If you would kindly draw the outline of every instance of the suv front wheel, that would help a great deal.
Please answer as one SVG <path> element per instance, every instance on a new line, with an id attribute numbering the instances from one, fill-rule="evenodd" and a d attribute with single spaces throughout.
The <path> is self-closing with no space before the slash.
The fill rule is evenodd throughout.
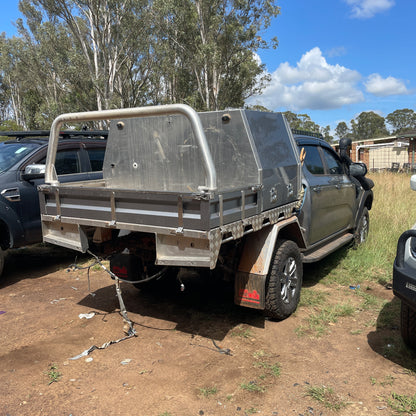
<path id="1" fill-rule="evenodd" d="M 408 346 L 415 349 L 416 347 L 416 311 L 409 307 L 410 306 L 401 300 L 401 334 L 404 341 Z"/>
<path id="2" fill-rule="evenodd" d="M 354 235 L 355 241 L 355 245 L 357 246 L 364 243 L 367 239 L 369 231 L 369 214 L 368 210 L 365 206 L 364 208 L 360 218 L 356 231 Z"/>

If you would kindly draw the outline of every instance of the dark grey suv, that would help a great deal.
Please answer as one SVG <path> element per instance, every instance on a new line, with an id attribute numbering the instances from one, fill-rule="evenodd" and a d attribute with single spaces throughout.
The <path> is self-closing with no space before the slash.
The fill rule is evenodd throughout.
<path id="1" fill-rule="evenodd" d="M 403 339 L 408 346 L 416 349 L 416 223 L 412 229 L 405 231 L 400 237 L 398 242 L 396 256 L 393 268 L 393 288 L 394 294 L 401 300 L 401 334 Z M 411 188 L 416 191 L 416 174 L 411 179 Z"/>
<path id="2" fill-rule="evenodd" d="M 42 241 L 39 201 L 38 197 L 37 186 L 44 182 L 44 170 L 48 141 L 49 131 L 34 131 L 30 132 L 1 132 L 0 136 L 6 136 L 13 139 L 0 142 L 0 278 L 3 272 L 5 257 L 5 251 L 10 248 L 16 248 L 40 242 Z M 102 167 L 106 144 L 107 131 L 66 131 L 61 133 L 55 166 L 56 172 L 59 176 L 61 182 L 102 178 Z"/>

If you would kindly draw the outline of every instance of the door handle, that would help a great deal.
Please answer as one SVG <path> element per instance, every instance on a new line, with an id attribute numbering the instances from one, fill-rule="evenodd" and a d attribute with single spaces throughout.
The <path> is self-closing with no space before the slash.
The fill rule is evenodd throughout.
<path id="1" fill-rule="evenodd" d="M 321 192 L 322 189 L 320 185 L 319 185 L 312 187 L 312 189 L 313 191 L 318 193 Z"/>
<path id="2" fill-rule="evenodd" d="M 9 188 L 7 189 L 3 189 L 0 194 L 6 199 L 11 202 L 19 202 L 20 200 L 20 192 L 18 188 Z"/>

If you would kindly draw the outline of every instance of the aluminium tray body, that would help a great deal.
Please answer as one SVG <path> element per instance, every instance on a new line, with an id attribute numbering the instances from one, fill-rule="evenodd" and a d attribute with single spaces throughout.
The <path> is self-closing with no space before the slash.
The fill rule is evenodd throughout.
<path id="1" fill-rule="evenodd" d="M 103 180 L 60 184 L 56 179 L 39 187 L 44 240 L 50 242 L 83 251 L 89 247 L 85 232 L 86 227 L 112 228 L 156 234 L 158 264 L 215 266 L 220 244 L 231 239 L 235 239 L 292 215 L 297 203 L 300 186 L 300 164 L 297 149 L 288 125 L 282 114 L 239 110 L 220 112 L 195 113 L 196 120 L 202 127 L 197 133 L 187 114 L 171 110 L 156 109 L 155 115 L 118 117 L 116 111 L 111 124 L 103 169 Z M 53 165 L 52 151 L 47 160 L 47 172 Z"/>

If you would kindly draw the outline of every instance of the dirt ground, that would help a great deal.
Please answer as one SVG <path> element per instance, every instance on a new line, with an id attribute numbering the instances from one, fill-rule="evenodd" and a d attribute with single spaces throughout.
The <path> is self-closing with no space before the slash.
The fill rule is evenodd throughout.
<path id="1" fill-rule="evenodd" d="M 52 253 L 40 248 L 36 250 L 19 250 L 8 259 L 4 277 L 0 284 L 0 415 L 137 415 L 141 416 L 244 415 L 376 415 L 385 416 L 395 414 L 388 402 L 393 392 L 411 397 L 415 394 L 415 374 L 405 360 L 386 352 L 399 337 L 398 327 L 378 328 L 378 316 L 372 316 L 370 310 L 358 309 L 354 316 L 342 318 L 330 326 L 328 332 L 320 338 L 295 333 L 311 312 L 301 307 L 290 319 L 280 322 L 266 321 L 258 311 L 233 306 L 232 289 L 224 284 L 194 280 L 187 282 L 185 292 L 170 288 L 160 292 L 141 291 L 128 284 L 122 284 L 123 297 L 130 318 L 133 322 L 138 336 L 93 351 L 88 355 L 75 360 L 70 360 L 92 346 L 124 338 L 123 323 L 113 282 L 104 271 L 91 270 L 91 289 L 96 296 L 89 295 L 86 270 L 67 271 L 66 267 L 74 261 L 73 253 Z M 330 393 L 326 402 L 319 402 L 308 394 L 316 386 Z M 371 288 L 391 303 L 395 302 L 392 292 L 380 286 Z M 331 299 L 345 302 L 344 291 L 331 289 Z M 91 319 L 80 319 L 79 314 L 96 313 Z"/>

